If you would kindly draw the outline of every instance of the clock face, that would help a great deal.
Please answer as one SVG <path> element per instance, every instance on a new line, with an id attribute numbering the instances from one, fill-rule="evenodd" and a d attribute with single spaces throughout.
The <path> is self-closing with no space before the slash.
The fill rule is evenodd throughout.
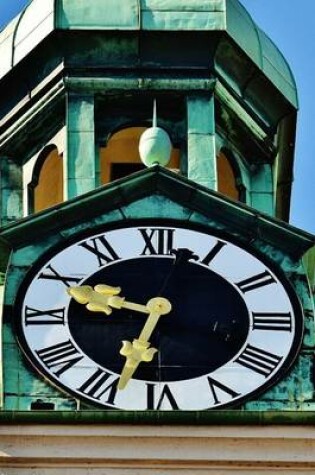
<path id="1" fill-rule="evenodd" d="M 201 410 L 240 404 L 266 389 L 277 381 L 293 362 L 301 344 L 303 320 L 299 303 L 287 280 L 260 256 L 255 255 L 239 245 L 200 227 L 175 225 L 173 221 L 150 221 L 112 227 L 78 238 L 44 256 L 29 273 L 18 295 L 15 310 L 18 338 L 25 353 L 37 370 L 58 387 L 77 398 L 112 409 L 141 410 Z M 172 309 L 167 313 L 153 309 L 147 303 L 152 299 L 159 302 L 162 297 Z M 124 384 L 120 383 L 126 372 L 130 374 Z M 139 344 L 145 345 L 139 353 Z"/>

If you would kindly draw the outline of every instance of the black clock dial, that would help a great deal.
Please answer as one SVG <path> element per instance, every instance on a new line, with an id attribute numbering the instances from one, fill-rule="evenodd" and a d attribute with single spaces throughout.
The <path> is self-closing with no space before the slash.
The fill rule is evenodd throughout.
<path id="1" fill-rule="evenodd" d="M 138 410 L 199 410 L 238 405 L 275 384 L 292 365 L 302 341 L 303 317 L 300 305 L 290 285 L 281 272 L 262 256 L 237 244 L 227 236 L 218 236 L 206 228 L 177 224 L 169 220 L 159 221 L 149 220 L 125 224 L 121 223 L 74 237 L 71 241 L 43 256 L 26 278 L 16 302 L 15 315 L 20 345 L 35 368 L 56 386 L 80 399 L 111 409 Z M 142 359 L 124 386 L 120 383 L 129 358 L 126 352 L 121 354 L 122 342 L 127 341 L 130 349 L 139 338 L 151 316 L 147 306 L 148 301 L 162 297 L 173 307 L 170 312 L 159 317 L 146 341 L 149 350 L 157 349 L 151 361 L 146 357 Z M 113 308 L 111 315 L 104 314 L 104 296 L 100 307 L 87 300 L 75 298 L 69 289 L 87 287 L 99 298 L 101 294 L 96 290 L 99 285 L 122 288 L 118 296 L 133 305 L 133 310 Z"/>
<path id="2" fill-rule="evenodd" d="M 247 308 L 239 293 L 231 284 L 210 270 L 195 263 L 186 262 L 176 268 L 174 264 L 174 258 L 144 257 L 115 263 L 90 276 L 83 284 L 93 286 L 103 283 L 121 287 L 127 300 L 144 303 L 159 293 L 159 289 L 164 288 L 162 296 L 172 301 L 172 311 L 160 320 L 151 340 L 151 344 L 159 349 L 159 354 L 152 362 L 138 368 L 135 378 L 156 381 L 171 381 L 182 380 L 203 375 L 215 370 L 229 361 L 243 347 L 248 334 L 250 321 Z M 123 340 L 138 338 L 147 316 L 128 310 L 114 310 L 111 316 L 107 317 L 102 313 L 91 313 L 83 306 L 72 300 L 68 312 L 69 329 L 77 345 L 97 363 L 109 369 L 120 373 L 124 364 L 124 358 L 118 354 Z M 167 279 L 167 286 L 162 285 Z"/>

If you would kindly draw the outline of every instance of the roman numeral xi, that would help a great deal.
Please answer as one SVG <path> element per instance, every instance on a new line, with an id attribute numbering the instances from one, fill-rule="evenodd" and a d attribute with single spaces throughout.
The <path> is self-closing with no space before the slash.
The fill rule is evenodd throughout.
<path id="1" fill-rule="evenodd" d="M 109 242 L 103 235 L 99 237 L 90 239 L 80 244 L 79 245 L 91 253 L 95 256 L 98 262 L 99 268 L 109 263 L 120 259 L 120 258 L 113 248 Z"/>

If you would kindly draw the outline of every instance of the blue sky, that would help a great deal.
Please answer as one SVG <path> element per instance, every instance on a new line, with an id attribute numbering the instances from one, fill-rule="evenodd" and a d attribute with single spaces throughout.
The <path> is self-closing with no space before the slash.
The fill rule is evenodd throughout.
<path id="1" fill-rule="evenodd" d="M 298 86 L 300 109 L 298 120 L 297 142 L 295 160 L 295 177 L 294 181 L 290 224 L 315 234 L 315 125 L 314 121 L 315 99 L 315 0 L 304 0 L 300 2 L 294 2 L 290 0 L 241 0 L 256 22 L 270 37 L 280 49 L 288 61 L 294 73 Z M 0 0 L 0 28 L 19 12 L 28 2 L 27 0 Z"/>

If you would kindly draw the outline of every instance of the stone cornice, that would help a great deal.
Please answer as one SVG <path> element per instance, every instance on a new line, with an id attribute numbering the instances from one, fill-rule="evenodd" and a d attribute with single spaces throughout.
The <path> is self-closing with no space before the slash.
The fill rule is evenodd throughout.
<path id="1" fill-rule="evenodd" d="M 1 448 L 0 453 L 0 467 L 5 468 L 12 467 L 26 469 L 30 467 L 43 469 L 41 473 L 46 473 L 45 468 L 54 469 L 51 473 L 59 473 L 66 468 L 88 469 L 93 467 L 93 474 L 104 474 L 104 468 L 109 470 L 106 474 L 118 469 L 126 470 L 120 473 L 136 474 L 141 469 L 148 473 L 160 473 L 155 470 L 184 470 L 180 473 L 208 473 L 220 469 L 220 475 L 242 470 L 260 474 L 267 470 L 271 473 L 283 473 L 287 471 L 300 474 L 315 472 L 315 431 L 313 427 L 297 426 L 290 427 L 278 426 L 267 427 L 261 426 L 217 426 L 205 427 L 187 426 L 181 427 L 165 426 L 101 425 L 96 426 L 90 425 L 3 425 L 0 429 Z M 23 473 L 37 473 L 23 470 Z"/>

